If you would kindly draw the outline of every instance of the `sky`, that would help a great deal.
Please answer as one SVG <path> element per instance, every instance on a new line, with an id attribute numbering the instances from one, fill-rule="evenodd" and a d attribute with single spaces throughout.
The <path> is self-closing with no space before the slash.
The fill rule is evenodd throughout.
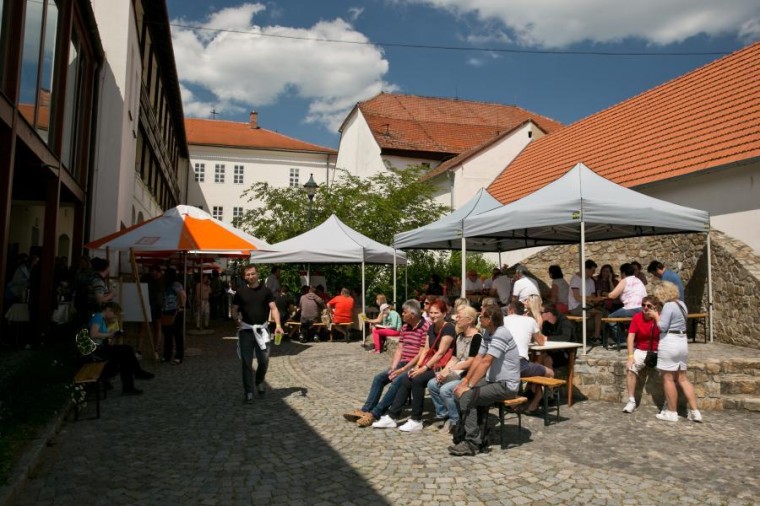
<path id="1" fill-rule="evenodd" d="M 516 105 L 568 125 L 760 40 L 760 3 L 756 0 L 639 0 L 635 2 L 607 0 L 291 0 L 259 2 L 167 0 L 185 116 L 247 122 L 251 110 L 258 111 L 258 125 L 298 139 L 337 149 L 340 124 L 356 104 L 383 91 Z"/>

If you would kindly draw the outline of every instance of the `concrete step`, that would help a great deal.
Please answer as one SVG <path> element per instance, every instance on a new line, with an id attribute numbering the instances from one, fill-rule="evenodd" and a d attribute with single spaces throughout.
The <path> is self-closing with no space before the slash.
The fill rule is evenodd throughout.
<path id="1" fill-rule="evenodd" d="M 739 394 L 737 395 L 725 395 L 721 396 L 723 403 L 723 409 L 747 409 L 745 410 L 760 412 L 760 396 L 754 395 Z"/>
<path id="2" fill-rule="evenodd" d="M 741 374 L 734 374 L 732 375 L 721 375 L 720 386 L 720 392 L 724 395 L 729 395 L 742 394 L 747 395 L 760 394 L 760 376 Z"/>

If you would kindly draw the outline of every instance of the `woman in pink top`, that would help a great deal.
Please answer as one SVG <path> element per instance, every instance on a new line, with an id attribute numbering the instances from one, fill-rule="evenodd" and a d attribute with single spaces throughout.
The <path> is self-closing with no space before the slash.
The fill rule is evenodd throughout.
<path id="1" fill-rule="evenodd" d="M 620 268 L 622 278 L 617 285 L 606 297 L 612 299 L 619 298 L 624 306 L 608 315 L 612 318 L 631 317 L 642 310 L 642 299 L 647 296 L 646 288 L 643 284 L 634 274 L 634 267 L 629 263 L 623 263 Z M 616 339 L 617 340 L 619 336 L 619 326 L 615 323 L 610 323 Z"/>

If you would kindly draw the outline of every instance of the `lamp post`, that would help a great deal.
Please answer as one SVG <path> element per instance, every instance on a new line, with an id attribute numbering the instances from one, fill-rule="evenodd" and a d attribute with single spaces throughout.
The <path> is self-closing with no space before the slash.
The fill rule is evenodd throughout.
<path id="1" fill-rule="evenodd" d="M 309 230 L 311 229 L 313 217 L 312 210 L 314 197 L 316 193 L 318 188 L 318 184 L 314 181 L 312 172 L 308 181 L 304 185 L 304 189 L 309 199 L 308 218 L 308 222 Z M 310 287 L 311 284 L 310 273 L 310 264 L 307 264 L 307 283 Z"/>
<path id="2" fill-rule="evenodd" d="M 313 216 L 312 214 L 313 200 L 318 188 L 318 184 L 314 181 L 312 172 L 308 181 L 304 184 L 304 188 L 309 200 L 308 219 L 309 229 L 311 229 Z"/>

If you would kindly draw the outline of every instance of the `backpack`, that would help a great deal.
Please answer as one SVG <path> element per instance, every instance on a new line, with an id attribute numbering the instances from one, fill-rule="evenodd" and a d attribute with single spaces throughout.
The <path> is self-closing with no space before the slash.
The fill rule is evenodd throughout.
<path id="1" fill-rule="evenodd" d="M 164 303 L 162 309 L 163 312 L 173 312 L 177 310 L 179 306 L 179 300 L 177 290 L 172 285 L 167 287 L 165 292 L 164 299 Z"/>

